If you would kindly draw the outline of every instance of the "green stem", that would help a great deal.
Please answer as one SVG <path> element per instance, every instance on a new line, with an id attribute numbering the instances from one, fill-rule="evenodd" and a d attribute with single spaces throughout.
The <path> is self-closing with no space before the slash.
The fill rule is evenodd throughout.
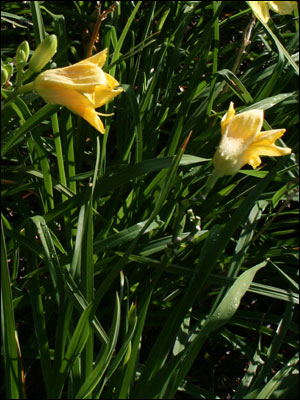
<path id="1" fill-rule="evenodd" d="M 3 103 L 1 105 L 1 110 L 3 110 L 14 101 L 19 94 L 22 94 L 34 90 L 34 86 L 33 82 L 27 84 L 22 86 L 15 90 L 10 93 L 9 96 L 6 96 L 7 100 Z M 5 97 L 4 95 L 3 97 Z M 3 92 L 2 93 L 3 95 Z"/>
<path id="2" fill-rule="evenodd" d="M 31 91 L 35 90 L 34 89 L 34 82 L 30 82 L 30 83 L 20 86 L 18 90 L 17 89 L 17 94 L 21 94 Z"/>
<path id="3" fill-rule="evenodd" d="M 17 96 L 17 92 L 16 91 L 8 93 L 10 94 L 8 95 L 3 91 L 1 89 L 1 95 L 6 99 L 8 99 L 4 102 L 1 102 L 1 111 L 3 111 L 10 103 L 14 101 Z"/>
<path id="4" fill-rule="evenodd" d="M 214 186 L 218 179 L 223 176 L 219 171 L 215 170 L 214 170 L 213 174 L 209 177 L 206 183 L 203 195 L 204 200 L 205 199 L 207 195 Z"/>

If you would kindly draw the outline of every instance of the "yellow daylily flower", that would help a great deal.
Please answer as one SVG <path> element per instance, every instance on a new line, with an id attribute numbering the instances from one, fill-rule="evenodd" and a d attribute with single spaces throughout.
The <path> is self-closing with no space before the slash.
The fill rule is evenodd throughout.
<path id="1" fill-rule="evenodd" d="M 32 89 L 35 91 L 48 103 L 58 104 L 66 107 L 83 118 L 100 132 L 105 134 L 105 128 L 99 116 L 107 115 L 95 111 L 96 108 L 101 107 L 123 91 L 122 87 L 115 89 L 120 83 L 110 75 L 104 72 L 102 68 L 105 62 L 107 55 L 107 49 L 106 49 L 90 57 L 70 66 L 62 68 L 48 70 L 41 73 L 33 82 Z"/>
<path id="2" fill-rule="evenodd" d="M 228 111 L 221 120 L 221 129 L 222 137 L 220 143 L 213 159 L 214 166 L 221 176 L 226 175 L 232 175 L 238 172 L 245 164 L 249 164 L 255 169 L 261 164 L 261 160 L 260 156 L 279 156 L 286 155 L 291 153 L 291 149 L 279 147 L 275 145 L 275 141 L 285 133 L 286 129 L 279 129 L 261 132 L 264 118 L 264 114 L 263 110 L 251 110 L 235 115 L 235 111 L 233 102 L 231 102 Z"/>
<path id="3" fill-rule="evenodd" d="M 275 141 L 283 135 L 286 129 L 279 129 L 261 132 L 264 118 L 264 114 L 263 110 L 256 109 L 243 112 L 235 116 L 235 111 L 233 102 L 231 102 L 228 111 L 223 117 L 221 121 L 221 131 L 222 135 L 220 143 L 213 158 L 214 172 L 207 182 L 207 190 L 210 190 L 214 185 L 217 179 L 225 175 L 235 175 L 244 165 L 249 164 L 255 169 L 262 163 L 260 156 L 281 156 L 291 154 L 291 149 L 279 147 L 275 145 Z"/>
<path id="4" fill-rule="evenodd" d="M 256 17 L 266 23 L 269 21 L 270 16 L 269 12 L 269 8 L 273 11 L 281 15 L 292 14 L 294 14 L 293 13 L 297 6 L 297 2 L 295 1 L 249 1 L 248 3 L 252 9 Z"/>

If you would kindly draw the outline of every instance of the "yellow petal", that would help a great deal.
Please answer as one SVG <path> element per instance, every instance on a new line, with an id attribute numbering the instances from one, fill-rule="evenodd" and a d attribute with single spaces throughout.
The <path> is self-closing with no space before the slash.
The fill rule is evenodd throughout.
<path id="1" fill-rule="evenodd" d="M 88 97 L 79 92 L 75 90 L 69 89 L 61 90 L 63 89 L 52 84 L 47 87 L 45 86 L 38 91 L 39 95 L 48 103 L 58 104 L 67 107 L 69 110 L 85 119 L 88 122 L 100 132 L 105 134 L 105 130 L 101 120 L 97 114 L 94 109 L 94 105 L 90 101 Z"/>
<path id="2" fill-rule="evenodd" d="M 42 73 L 37 77 L 35 81 L 35 85 L 41 85 L 48 84 L 52 83 L 63 88 L 73 89 L 90 92 L 93 91 L 96 85 L 104 84 L 105 85 L 107 81 L 105 74 L 101 69 L 95 65 L 91 63 L 78 63 L 71 66 L 66 67 L 57 69 L 48 70 Z"/>
<path id="3" fill-rule="evenodd" d="M 266 141 L 265 141 L 258 144 L 253 144 L 245 151 L 244 158 L 246 162 L 247 163 L 251 165 L 254 169 L 259 165 L 261 164 L 261 160 L 259 156 L 274 156 L 274 157 L 287 155 L 291 153 L 291 149 L 289 148 L 285 148 L 279 147 L 273 144 L 267 144 Z"/>
<path id="4" fill-rule="evenodd" d="M 84 109 L 82 114 L 80 114 L 82 118 L 83 118 L 94 127 L 101 133 L 103 134 L 105 133 L 105 129 L 103 124 L 97 112 L 96 113 L 94 109 Z"/>
<path id="5" fill-rule="evenodd" d="M 276 129 L 278 130 L 273 130 L 261 132 L 256 135 L 255 142 L 257 143 L 262 141 L 266 141 L 266 143 L 271 144 L 275 142 L 278 138 L 282 137 L 286 130 L 284 129 Z"/>
<path id="6" fill-rule="evenodd" d="M 75 90 L 67 88 L 63 89 L 59 86 L 52 83 L 48 84 L 44 83 L 46 84 L 40 85 L 36 85 L 35 90 L 46 102 L 56 104 L 63 105 L 69 108 L 75 109 L 86 107 L 92 107 L 93 105 L 86 96 L 79 92 Z"/>
<path id="7" fill-rule="evenodd" d="M 69 95 L 64 97 L 66 98 L 61 99 L 61 103 L 58 102 L 59 100 L 55 103 L 61 104 L 67 107 L 71 111 L 79 115 L 99 131 L 103 134 L 105 133 L 105 129 L 103 124 L 100 118 L 94 108 L 96 107 L 92 104 L 86 96 L 76 91 L 67 94 Z"/>
<path id="8" fill-rule="evenodd" d="M 100 118 L 94 108 L 96 108 L 91 103 L 87 97 L 80 93 L 75 91 L 76 92 L 68 93 L 69 96 L 65 96 L 65 98 L 61 99 L 61 103 L 59 103 L 59 98 L 56 104 L 61 104 L 67 107 L 71 111 L 79 115 L 99 131 L 103 134 L 105 133 L 105 129 L 103 124 Z M 69 97 L 71 98 L 66 98 Z"/>
<path id="9" fill-rule="evenodd" d="M 102 85 L 100 85 L 95 88 L 95 100 L 94 98 L 95 104 L 95 108 L 96 108 L 100 107 L 108 102 L 113 98 L 115 97 L 123 91 L 123 89 L 121 88 L 114 90 L 113 90 Z"/>
<path id="10" fill-rule="evenodd" d="M 250 1 L 247 3 L 251 6 L 252 10 L 257 18 L 261 20 L 265 23 L 267 23 L 270 17 L 268 8 L 267 3 L 266 1 Z"/>
<path id="11" fill-rule="evenodd" d="M 243 112 L 233 117 L 227 125 L 223 136 L 226 136 L 232 138 L 237 138 L 244 141 L 249 140 L 254 140 L 255 136 L 260 132 L 263 122 L 263 110 L 248 110 L 250 111 Z"/>
<path id="12" fill-rule="evenodd" d="M 114 78 L 110 75 L 106 73 L 104 73 L 106 79 L 106 83 L 109 87 L 113 89 L 118 86 L 119 86 L 119 82 Z"/>
<path id="13" fill-rule="evenodd" d="M 255 169 L 262 163 L 261 159 L 258 154 L 254 154 L 250 155 L 245 155 L 245 164 L 248 164 L 252 166 L 254 170 Z"/>
<path id="14" fill-rule="evenodd" d="M 107 57 L 107 53 L 108 49 L 107 48 L 102 51 L 88 58 L 83 60 L 76 64 L 84 63 L 85 62 L 89 62 L 98 65 L 101 69 L 105 63 Z"/>
<path id="15" fill-rule="evenodd" d="M 235 113 L 234 104 L 235 103 L 231 102 L 229 108 L 227 112 L 223 117 L 221 121 L 221 133 L 223 134 L 226 128 L 226 127 L 230 121 L 234 117 Z"/>
<path id="16" fill-rule="evenodd" d="M 268 4 L 269 6 L 273 11 L 282 15 L 291 14 L 293 14 L 294 11 L 297 7 L 297 2 L 295 1 L 268 1 Z"/>
<path id="17" fill-rule="evenodd" d="M 289 148 L 283 148 L 275 145 L 259 144 L 254 144 L 247 149 L 247 154 L 251 155 L 252 152 L 252 154 L 256 154 L 262 156 L 280 156 L 287 155 L 291 153 L 291 149 Z"/>

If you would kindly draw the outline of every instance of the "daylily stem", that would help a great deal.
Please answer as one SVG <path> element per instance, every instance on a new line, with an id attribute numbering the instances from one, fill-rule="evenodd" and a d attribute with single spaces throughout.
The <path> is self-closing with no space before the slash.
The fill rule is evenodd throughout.
<path id="1" fill-rule="evenodd" d="M 98 8 L 98 12 L 96 24 L 95 24 L 91 38 L 89 44 L 86 54 L 86 58 L 90 57 L 92 54 L 93 47 L 97 38 L 98 34 L 100 37 L 100 32 L 99 34 L 101 24 L 107 17 L 107 15 L 111 12 L 113 12 L 115 8 L 119 5 L 119 1 L 116 1 L 106 10 L 101 14 L 100 15 L 101 9 L 100 1 L 98 6 L 95 7 Z"/>
<path id="2" fill-rule="evenodd" d="M 249 23 L 245 29 L 243 33 L 242 42 L 242 44 L 240 48 L 232 69 L 232 72 L 236 75 L 239 69 L 243 55 L 244 54 L 246 53 L 246 49 L 247 47 L 251 42 L 251 36 L 253 28 L 255 24 L 255 19 L 254 15 L 252 19 Z M 229 89 L 228 85 L 225 85 L 224 89 L 222 90 L 221 95 L 225 94 Z"/>
<path id="3" fill-rule="evenodd" d="M 27 92 L 35 90 L 34 89 L 34 82 L 30 82 L 30 83 L 20 86 L 17 92 L 18 94 L 22 94 Z"/>
<path id="4" fill-rule="evenodd" d="M 214 186 L 217 181 L 222 175 L 221 173 L 216 170 L 214 170 L 213 174 L 209 177 L 206 183 L 203 195 L 204 200 L 205 199 L 207 195 Z"/>
<path id="5" fill-rule="evenodd" d="M 7 100 L 3 103 L 1 105 L 1 110 L 3 110 L 11 103 L 16 99 L 19 94 L 22 94 L 34 90 L 34 83 L 33 82 L 26 84 L 19 87 L 16 87 L 15 90 L 10 92 L 8 97 L 7 95 L 6 98 Z M 5 97 L 5 95 L 2 96 Z"/>

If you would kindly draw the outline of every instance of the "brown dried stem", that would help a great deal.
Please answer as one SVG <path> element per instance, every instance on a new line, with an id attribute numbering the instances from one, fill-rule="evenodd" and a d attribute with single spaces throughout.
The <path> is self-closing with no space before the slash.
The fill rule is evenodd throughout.
<path id="1" fill-rule="evenodd" d="M 99 33 L 101 24 L 107 17 L 109 13 L 113 12 L 115 8 L 119 5 L 119 1 L 114 2 L 110 7 L 101 14 L 101 3 L 102 2 L 98 1 L 96 7 L 98 11 L 97 19 L 93 31 L 89 44 L 86 55 L 86 58 L 90 57 L 92 54 L 93 47 L 98 35 L 100 35 Z"/>

